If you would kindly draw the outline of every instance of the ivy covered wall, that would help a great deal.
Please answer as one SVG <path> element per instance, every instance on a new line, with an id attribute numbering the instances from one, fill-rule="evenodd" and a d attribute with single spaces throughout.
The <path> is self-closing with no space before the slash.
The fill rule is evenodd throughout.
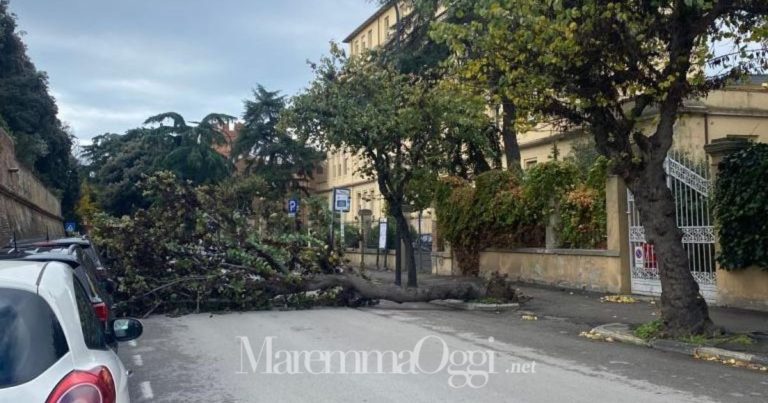
<path id="1" fill-rule="evenodd" d="M 479 268 L 479 251 L 489 248 L 544 247 L 547 226 L 553 227 L 558 239 L 556 247 L 600 249 L 605 248 L 606 236 L 606 219 L 605 186 L 607 174 L 607 161 L 599 157 L 588 169 L 580 169 L 574 161 L 551 161 L 537 165 L 524 172 L 504 171 L 493 170 L 480 175 L 472 182 L 452 177 L 442 179 L 435 194 L 438 234 L 450 243 L 463 275 L 477 275 Z"/>
<path id="2" fill-rule="evenodd" d="M 737 270 L 756 265 L 768 271 L 768 197 L 768 143 L 755 143 L 746 148 L 726 156 L 718 166 L 719 172 L 714 193 L 714 210 L 717 221 L 717 231 L 721 249 L 717 259 L 723 269 L 730 270 Z"/>

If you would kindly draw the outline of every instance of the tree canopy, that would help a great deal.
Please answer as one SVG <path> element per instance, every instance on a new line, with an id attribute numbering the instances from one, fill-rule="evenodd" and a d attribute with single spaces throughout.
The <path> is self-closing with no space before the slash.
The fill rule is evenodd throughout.
<path id="1" fill-rule="evenodd" d="M 227 177 L 232 170 L 232 166 L 223 155 L 214 150 L 213 146 L 225 144 L 227 140 L 223 133 L 223 129 L 231 122 L 235 120 L 233 116 L 217 113 L 207 114 L 201 121 L 189 126 L 182 116 L 174 112 L 168 112 L 150 117 L 143 123 L 147 125 L 158 125 L 148 129 L 149 141 L 171 142 L 170 152 L 161 159 L 163 167 L 175 173 L 181 178 L 197 184 L 215 183 Z"/>
<path id="2" fill-rule="evenodd" d="M 63 214 L 68 217 L 72 216 L 79 187 L 75 160 L 71 154 L 73 140 L 68 128 L 57 119 L 58 110 L 54 99 L 49 92 L 47 75 L 37 69 L 26 53 L 26 47 L 17 31 L 16 18 L 8 9 L 8 0 L 0 0 L 0 49 L 2 53 L 0 60 L 0 126 L 14 139 L 17 159 L 29 168 L 55 193 L 62 198 L 62 206 Z"/>
<path id="3" fill-rule="evenodd" d="M 295 98 L 291 112 L 291 124 L 299 133 L 317 140 L 329 149 L 359 156 L 362 163 L 358 170 L 365 177 L 376 178 L 379 189 L 396 221 L 404 242 L 410 287 L 416 285 L 411 234 L 407 231 L 408 223 L 403 213 L 406 205 L 424 208 L 428 206 L 429 198 L 424 192 L 425 186 L 415 186 L 434 180 L 440 171 L 453 165 L 445 159 L 447 145 L 463 142 L 484 150 L 492 147 L 486 133 L 490 125 L 490 119 L 485 113 L 484 98 L 456 91 L 456 87 L 419 75 L 402 73 L 392 64 L 379 59 L 379 54 L 372 52 L 365 56 L 346 57 L 338 47 L 333 46 L 330 55 L 315 66 L 315 78 L 308 90 Z M 462 161 L 475 155 L 459 153 L 455 157 Z M 472 163 L 488 165 L 482 157 Z"/>
<path id="4" fill-rule="evenodd" d="M 202 121 L 195 125 L 189 125 L 180 114 L 170 112 L 149 117 L 145 123 L 149 126 L 130 130 L 123 135 L 109 133 L 94 137 L 91 145 L 83 147 L 83 154 L 86 164 L 83 168 L 99 205 L 107 212 L 114 215 L 131 214 L 135 209 L 148 207 L 148 201 L 138 186 L 139 182 L 146 176 L 161 170 L 169 170 L 176 173 L 179 177 L 197 184 L 205 184 L 216 183 L 228 177 L 231 171 L 231 165 L 226 158 L 213 149 L 213 144 L 220 144 L 225 141 L 220 129 L 232 118 L 222 114 L 209 114 Z"/>
<path id="5" fill-rule="evenodd" d="M 279 95 L 279 91 L 269 91 L 260 85 L 253 91 L 254 99 L 244 101 L 245 109 L 242 117 L 244 122 L 232 147 L 231 158 L 234 163 L 245 163 L 245 174 L 259 176 L 268 183 L 277 195 L 284 195 L 289 192 L 297 192 L 308 193 L 306 182 L 313 178 L 313 172 L 325 155 L 307 143 L 307 139 L 291 134 L 282 122 L 287 102 L 284 96 Z"/>

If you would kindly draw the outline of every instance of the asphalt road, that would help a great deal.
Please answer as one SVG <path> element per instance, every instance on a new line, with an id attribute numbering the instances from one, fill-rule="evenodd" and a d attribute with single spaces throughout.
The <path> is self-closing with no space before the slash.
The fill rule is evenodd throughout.
<path id="1" fill-rule="evenodd" d="M 234 313 L 221 315 L 200 314 L 173 318 L 157 316 L 144 320 L 145 334 L 136 342 L 121 346 L 120 354 L 126 366 L 134 371 L 130 381 L 133 401 L 180 402 L 470 402 L 487 401 L 522 402 L 710 402 L 768 402 L 768 374 L 711 363 L 634 346 L 594 342 L 577 336 L 586 327 L 555 317 L 543 317 L 536 321 L 522 320 L 519 312 L 489 313 L 443 310 L 427 304 L 386 305 L 364 309 L 318 309 L 303 311 Z M 390 350 L 399 355 L 394 360 Z"/>

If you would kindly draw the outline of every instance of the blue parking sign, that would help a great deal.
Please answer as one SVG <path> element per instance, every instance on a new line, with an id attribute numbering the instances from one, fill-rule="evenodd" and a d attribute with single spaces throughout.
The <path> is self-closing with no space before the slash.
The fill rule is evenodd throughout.
<path id="1" fill-rule="evenodd" d="M 74 222 L 66 222 L 65 225 L 65 231 L 68 232 L 75 232 L 76 230 L 76 223 Z"/>
<path id="2" fill-rule="evenodd" d="M 289 214 L 294 215 L 298 212 L 299 206 L 299 200 L 297 199 L 290 199 L 288 203 L 288 210 Z"/>

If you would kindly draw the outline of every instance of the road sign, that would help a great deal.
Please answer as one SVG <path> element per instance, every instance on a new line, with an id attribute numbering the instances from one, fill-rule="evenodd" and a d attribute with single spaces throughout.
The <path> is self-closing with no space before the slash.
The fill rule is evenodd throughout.
<path id="1" fill-rule="evenodd" d="M 379 222 L 379 238 L 378 245 L 379 249 L 386 249 L 387 245 L 386 246 L 387 236 L 387 222 L 386 218 L 382 218 Z"/>
<path id="2" fill-rule="evenodd" d="M 349 189 L 335 188 L 333 195 L 333 206 L 335 212 L 350 212 L 351 202 L 351 193 Z"/>
<path id="3" fill-rule="evenodd" d="M 634 249 L 634 264 L 636 269 L 644 269 L 645 265 L 645 255 L 643 246 L 635 246 Z"/>
<path id="4" fill-rule="evenodd" d="M 65 231 L 68 232 L 75 232 L 76 230 L 76 223 L 74 222 L 66 222 L 65 225 Z"/>
<path id="5" fill-rule="evenodd" d="M 290 199 L 288 202 L 288 211 L 289 215 L 293 217 L 294 216 L 298 213 L 299 207 L 299 200 L 297 199 Z"/>

